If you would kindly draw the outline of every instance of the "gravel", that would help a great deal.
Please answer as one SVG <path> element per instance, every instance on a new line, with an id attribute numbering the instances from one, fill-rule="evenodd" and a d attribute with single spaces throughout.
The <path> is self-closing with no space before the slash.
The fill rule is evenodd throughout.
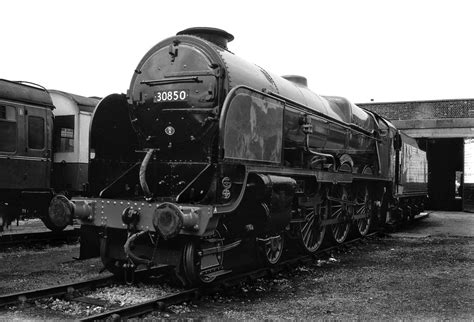
<path id="1" fill-rule="evenodd" d="M 100 289 L 99 291 L 88 294 L 89 297 L 100 299 L 119 306 L 131 305 L 152 300 L 158 297 L 164 296 L 176 291 L 177 290 L 167 286 L 153 285 L 155 286 L 145 285 L 141 283 L 135 286 L 121 285 Z"/>
<path id="2" fill-rule="evenodd" d="M 56 317 L 56 313 L 63 315 L 71 316 L 75 318 L 83 317 L 98 314 L 110 309 L 137 304 L 143 302 L 149 301 L 176 291 L 176 290 L 168 286 L 152 285 L 145 285 L 141 283 L 137 285 L 115 285 L 103 288 L 82 294 L 82 298 L 86 298 L 90 300 L 99 302 L 102 305 L 95 305 L 72 299 L 68 300 L 53 298 L 44 299 L 36 301 L 35 305 L 37 309 L 55 311 L 51 316 Z M 184 313 L 185 311 L 176 309 L 175 313 Z M 19 308 L 13 307 L 9 310 L 15 310 Z"/>
<path id="3" fill-rule="evenodd" d="M 435 319 L 474 320 L 474 267 L 473 238 L 450 238 L 446 239 L 430 238 L 417 239 L 407 238 L 384 238 L 357 245 L 342 253 L 336 254 L 330 259 L 299 267 L 292 271 L 268 278 L 260 279 L 251 284 L 244 284 L 219 294 L 204 298 L 189 305 L 184 313 L 171 313 L 168 317 L 173 319 L 236 320 L 327 320 L 431 320 Z M 153 313 L 152 318 L 164 317 L 162 313 Z"/>
<path id="4" fill-rule="evenodd" d="M 53 247 L 45 246 L 34 248 L 8 250 L 0 253 L 0 294 L 5 294 L 22 291 L 36 289 L 80 280 L 84 280 L 98 276 L 102 266 L 99 258 L 80 261 L 74 260 L 74 257 L 79 255 L 79 246 L 75 244 L 70 245 L 66 244 L 58 247 Z"/>
<path id="5" fill-rule="evenodd" d="M 72 302 L 59 299 L 50 298 L 45 300 L 35 302 L 36 307 L 40 309 L 47 310 L 47 309 L 58 312 L 68 315 L 76 317 L 80 317 L 92 315 L 102 313 L 107 309 L 105 307 L 93 305 L 88 305 L 84 303 L 78 302 Z"/>
<path id="6" fill-rule="evenodd" d="M 323 319 L 348 320 L 436 320 L 440 319 L 459 320 L 474 320 L 474 238 L 453 236 L 442 232 L 442 236 L 432 236 L 423 232 L 412 239 L 408 233 L 358 243 L 343 251 L 334 253 L 330 256 L 276 275 L 240 285 L 195 301 L 167 307 L 163 312 L 155 312 L 147 318 L 219 320 L 286 320 L 302 319 L 307 320 Z M 100 276 L 102 265 L 99 259 L 76 261 L 71 258 L 78 255 L 78 244 L 55 247 L 43 247 L 0 251 L 0 294 L 55 285 Z M 25 320 L 74 319 L 101 312 L 106 308 L 101 306 L 63 299 L 50 298 L 41 300 L 32 305 L 13 307 L 0 311 L 0 320 Z M 89 292 L 82 295 L 107 303 L 107 307 L 118 307 L 152 299 L 176 291 L 168 286 L 147 283 L 129 286 L 119 285 Z"/>

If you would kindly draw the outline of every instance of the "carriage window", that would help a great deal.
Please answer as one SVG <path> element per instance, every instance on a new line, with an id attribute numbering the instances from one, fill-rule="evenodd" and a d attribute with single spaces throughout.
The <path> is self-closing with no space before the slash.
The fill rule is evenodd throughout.
<path id="1" fill-rule="evenodd" d="M 0 151 L 9 152 L 15 152 L 17 144 L 17 133 L 16 110 L 13 106 L 4 106 L 0 105 Z"/>
<path id="2" fill-rule="evenodd" d="M 258 161 L 277 163 L 281 163 L 281 151 L 283 112 L 283 107 L 282 103 L 276 100 L 260 94 L 252 92 L 246 89 L 239 89 L 230 102 L 225 122 L 224 141 L 224 157 L 230 159 L 234 159 Z"/>
<path id="3" fill-rule="evenodd" d="M 54 136 L 55 152 L 74 152 L 74 125 L 75 119 L 74 115 L 68 115 L 66 116 L 56 116 L 54 122 Z"/>
<path id="4" fill-rule="evenodd" d="M 45 126 L 43 117 L 32 116 L 28 116 L 28 147 L 31 149 L 43 149 L 45 146 Z"/>

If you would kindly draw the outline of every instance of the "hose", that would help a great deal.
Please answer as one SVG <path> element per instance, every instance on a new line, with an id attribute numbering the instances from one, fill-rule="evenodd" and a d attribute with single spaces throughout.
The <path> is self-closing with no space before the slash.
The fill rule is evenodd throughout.
<path id="1" fill-rule="evenodd" d="M 141 164 L 139 172 L 139 179 L 141 187 L 145 195 L 145 200 L 149 200 L 153 197 L 146 181 L 146 172 L 148 165 L 149 161 L 155 150 L 153 149 L 149 149 L 146 154 Z"/>
<path id="2" fill-rule="evenodd" d="M 153 261 L 145 258 L 140 257 L 134 254 L 131 249 L 135 240 L 141 236 L 148 233 L 148 231 L 141 231 L 139 232 L 134 234 L 129 237 L 124 245 L 124 251 L 126 255 L 130 258 L 135 265 L 142 264 L 149 266 L 153 266 Z"/>

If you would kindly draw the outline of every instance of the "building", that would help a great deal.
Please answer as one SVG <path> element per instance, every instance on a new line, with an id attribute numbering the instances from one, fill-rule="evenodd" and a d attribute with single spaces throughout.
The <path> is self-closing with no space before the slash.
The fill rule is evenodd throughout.
<path id="1" fill-rule="evenodd" d="M 429 179 L 429 208 L 436 210 L 455 210 L 474 211 L 474 99 L 454 99 L 450 100 L 415 101 L 407 102 L 361 103 L 356 105 L 374 112 L 392 121 L 395 126 L 416 139 L 422 148 L 426 149 L 428 161 Z"/>

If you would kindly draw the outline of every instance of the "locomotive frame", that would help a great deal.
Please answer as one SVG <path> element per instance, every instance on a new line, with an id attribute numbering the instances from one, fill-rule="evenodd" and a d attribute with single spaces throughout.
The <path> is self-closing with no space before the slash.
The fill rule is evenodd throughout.
<path id="1" fill-rule="evenodd" d="M 377 224 L 412 217 L 423 209 L 426 195 L 426 157 L 414 141 L 400 133 L 390 122 L 371 112 L 363 110 L 341 97 L 321 97 L 310 91 L 303 78 L 293 76 L 282 78 L 243 60 L 226 49 L 233 36 L 222 30 L 211 28 L 191 28 L 157 44 L 141 60 L 133 76 L 127 95 L 111 95 L 102 100 L 95 111 L 91 127 L 91 146 L 95 155 L 90 164 L 92 198 L 74 198 L 70 201 L 62 195 L 53 199 L 50 208 L 51 215 L 74 216 L 82 221 L 81 258 L 100 255 L 106 268 L 120 276 L 138 266 L 173 265 L 178 278 L 185 284 L 210 283 L 219 276 L 246 269 L 258 262 L 262 265 L 276 265 L 284 254 L 287 242 L 297 241 L 302 251 L 312 253 L 319 249 L 330 232 L 335 242 L 342 243 L 348 238 L 352 225 L 358 234 L 365 235 Z M 413 154 L 422 165 L 403 175 L 400 169 L 401 159 L 409 163 Z M 410 180 L 420 181 L 412 185 Z"/>

